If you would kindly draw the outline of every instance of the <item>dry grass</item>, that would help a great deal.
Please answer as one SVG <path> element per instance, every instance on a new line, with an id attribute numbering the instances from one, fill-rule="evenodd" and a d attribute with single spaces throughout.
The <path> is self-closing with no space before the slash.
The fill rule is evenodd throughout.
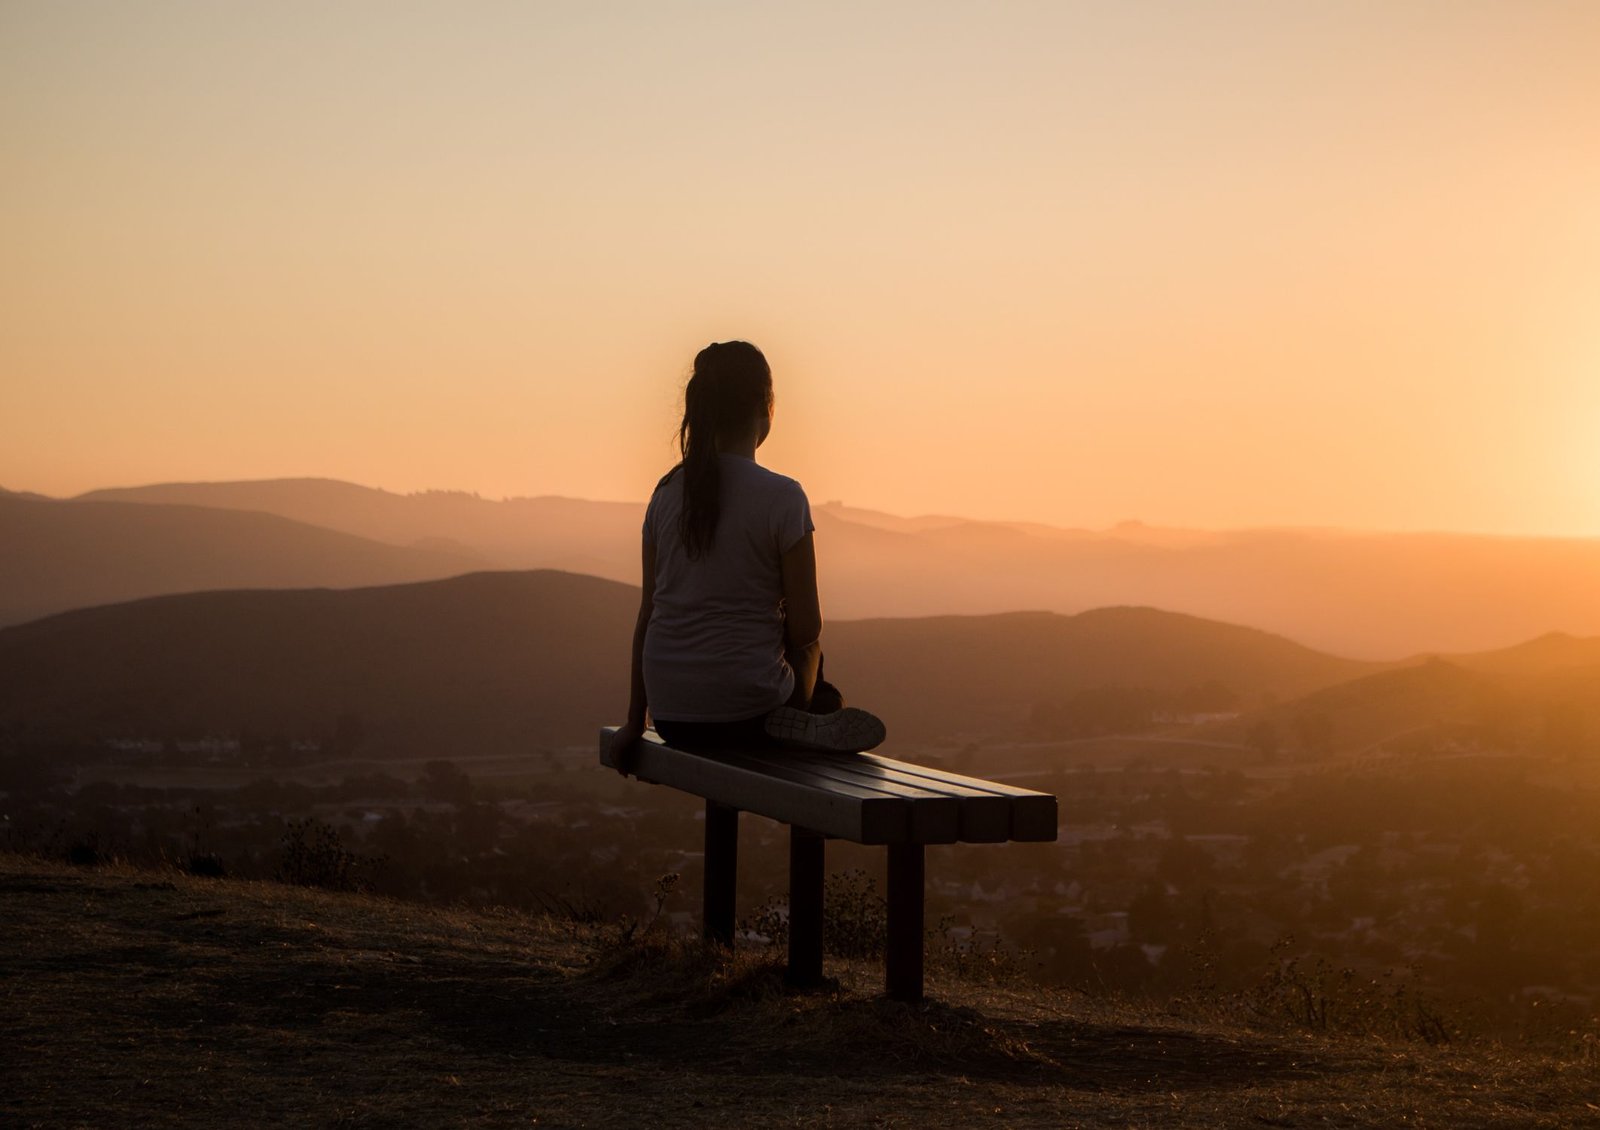
<path id="1" fill-rule="evenodd" d="M 831 962 L 838 986 L 809 995 L 785 992 L 780 970 L 757 953 L 722 954 L 656 937 L 621 945 L 615 931 L 514 914 L 445 911 L 357 896 L 111 868 L 87 870 L 0 856 L 0 1123 L 9 1126 L 423 1125 L 684 1126 L 712 1125 L 1363 1126 L 1479 1127 L 1600 1125 L 1600 1076 L 1594 1064 L 1480 1049 L 1463 1052 L 1295 1037 L 1184 1021 L 1024 987 L 935 979 L 928 1004 L 913 1007 L 881 999 L 877 968 Z"/>

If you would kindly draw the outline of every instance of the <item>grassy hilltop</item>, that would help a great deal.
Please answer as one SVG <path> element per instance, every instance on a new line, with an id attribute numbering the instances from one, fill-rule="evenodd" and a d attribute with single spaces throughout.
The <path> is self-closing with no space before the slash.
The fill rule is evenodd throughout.
<path id="1" fill-rule="evenodd" d="M 355 895 L 113 867 L 87 869 L 0 855 L 0 983 L 7 987 L 0 1030 L 0 1122 L 10 1126 L 421 1125 L 684 1126 L 722 1125 L 1333 1126 L 1568 1126 L 1600 1123 L 1600 1069 L 1591 1058 L 1303 1036 L 1194 1012 L 1164 1014 L 933 968 L 927 1005 L 912 1007 L 881 1000 L 876 966 L 830 960 L 837 990 L 787 995 L 772 957 L 755 950 L 730 958 L 618 928 L 506 913 L 443 910 Z"/>

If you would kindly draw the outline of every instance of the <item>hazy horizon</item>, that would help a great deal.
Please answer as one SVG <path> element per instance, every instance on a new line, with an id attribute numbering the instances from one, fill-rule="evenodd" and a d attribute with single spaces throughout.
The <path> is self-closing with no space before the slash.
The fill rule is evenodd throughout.
<path id="1" fill-rule="evenodd" d="M 1111 533 L 1123 528 L 1190 533 L 1243 533 L 1271 531 L 1369 535 L 1441 535 L 1490 538 L 1587 541 L 1600 540 L 1600 533 L 1523 533 L 1465 528 L 1356 526 L 1306 522 L 1289 522 L 1232 526 L 1175 525 L 1152 522 L 1134 514 L 1096 526 L 1051 521 L 1025 516 L 963 514 L 945 511 L 902 514 L 867 501 L 812 497 L 812 508 L 873 514 L 903 522 L 940 522 L 1042 527 L 1063 532 Z M 55 494 L 27 485 L 0 482 L 0 491 L 41 497 L 54 501 L 70 501 L 99 493 L 169 487 L 244 485 L 303 482 L 340 484 L 396 496 L 459 495 L 493 503 L 555 499 L 604 505 L 646 505 L 649 492 L 629 498 L 600 498 L 552 492 L 493 495 L 466 487 L 432 486 L 401 490 L 372 482 L 315 474 L 287 474 L 253 479 L 223 477 L 206 479 L 100 483 L 75 492 Z"/>
<path id="2" fill-rule="evenodd" d="M 1295 526 L 1587 536 L 1600 535 L 1600 338 L 1593 330 L 1600 250 L 1598 7 L 1577 3 L 1306 5 L 1220 0 L 1184 5 L 823 5 L 791 10 L 734 5 L 281 5 L 227 9 L 184 3 L 7 5 L 0 13 L 0 234 L 9 249 L 0 268 L 0 482 L 59 496 L 117 483 L 276 478 L 316 471 L 408 493 L 450 482 L 485 495 L 639 499 L 669 462 L 680 388 L 693 353 L 710 339 L 753 339 L 774 363 L 779 414 L 765 460 L 825 498 L 901 514 L 946 513 L 1100 529 L 1128 519 L 1199 530 Z"/>
<path id="3" fill-rule="evenodd" d="M 1107 606 L 1148 606 L 1266 630 L 1339 655 L 1389 660 L 1424 653 L 1462 653 L 1514 646 L 1554 632 L 1600 637 L 1600 539 L 1284 527 L 1218 531 L 1126 524 L 1098 530 L 938 517 L 907 517 L 824 502 L 815 505 L 822 602 L 829 621 L 1042 611 L 1070 614 Z M 436 491 L 402 495 L 328 479 L 183 484 L 109 489 L 65 500 L 9 498 L 0 509 L 0 538 L 13 548 L 0 571 L 0 623 L 19 622 L 64 609 L 156 594 L 220 588 L 288 588 L 382 584 L 499 569 L 555 568 L 637 585 L 643 501 L 595 502 L 556 495 L 497 501 L 466 492 Z"/>

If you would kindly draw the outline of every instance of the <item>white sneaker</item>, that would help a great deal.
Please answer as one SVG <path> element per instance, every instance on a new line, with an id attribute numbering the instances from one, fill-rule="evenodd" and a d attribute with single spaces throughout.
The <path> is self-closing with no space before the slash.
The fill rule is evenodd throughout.
<path id="1" fill-rule="evenodd" d="M 787 706 L 775 709 L 766 716 L 765 732 L 786 746 L 817 751 L 854 752 L 869 750 L 881 744 L 886 738 L 885 726 L 877 717 L 864 710 L 848 707 L 826 714 L 815 714 Z"/>

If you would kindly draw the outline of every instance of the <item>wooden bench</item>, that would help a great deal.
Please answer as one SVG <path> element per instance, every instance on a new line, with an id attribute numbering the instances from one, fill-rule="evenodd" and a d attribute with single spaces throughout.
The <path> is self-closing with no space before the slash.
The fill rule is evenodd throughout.
<path id="1" fill-rule="evenodd" d="M 706 799 L 703 916 L 705 937 L 731 945 L 734 932 L 738 813 L 753 812 L 790 826 L 789 980 L 803 986 L 821 981 L 825 838 L 888 846 L 886 985 L 890 998 L 920 1000 L 923 991 L 924 847 L 929 844 L 1053 841 L 1057 838 L 1057 800 L 1053 795 L 945 772 L 868 753 L 820 753 L 774 750 L 709 754 L 688 753 L 665 745 L 654 732 L 647 732 L 637 749 L 631 768 L 639 780 L 673 787 Z M 599 738 L 601 764 L 615 769 L 609 746 L 615 727 L 604 727 Z"/>

